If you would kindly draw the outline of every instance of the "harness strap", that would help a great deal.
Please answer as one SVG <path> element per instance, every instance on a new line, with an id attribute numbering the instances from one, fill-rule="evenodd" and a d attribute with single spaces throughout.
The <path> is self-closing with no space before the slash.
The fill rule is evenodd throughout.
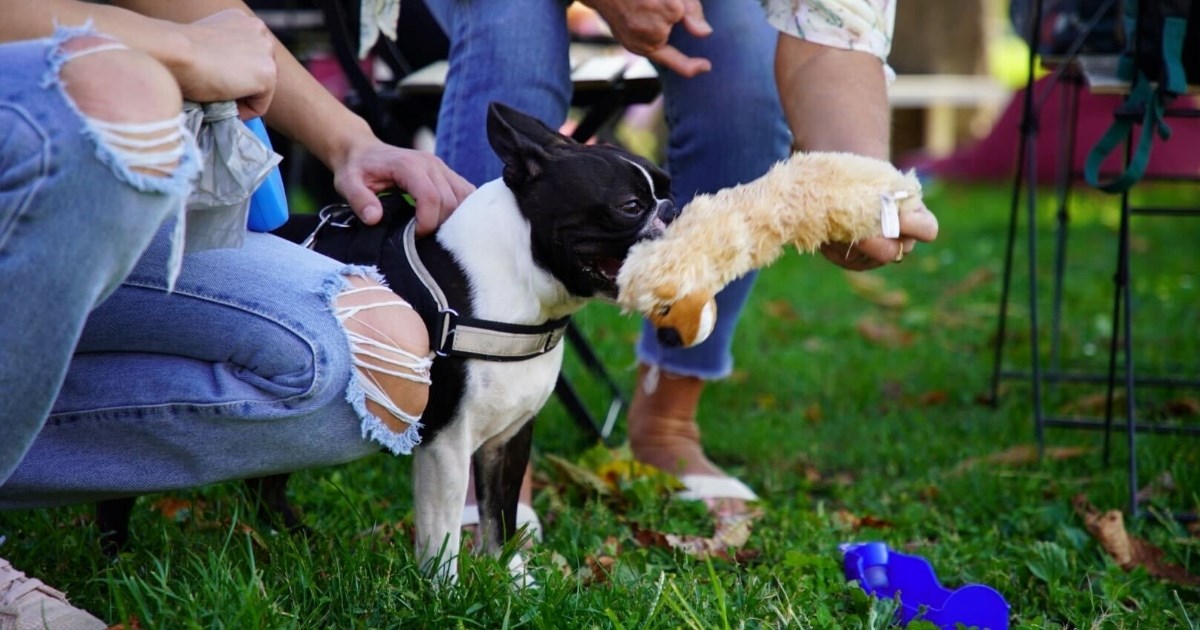
<path id="1" fill-rule="evenodd" d="M 436 313 L 422 313 L 422 317 L 433 322 L 429 325 L 431 349 L 437 356 L 454 356 L 493 361 L 521 361 L 552 351 L 562 341 L 570 317 L 554 319 L 538 325 L 516 324 L 463 316 L 449 306 L 448 299 L 419 256 L 416 245 L 416 218 L 406 224 L 402 236 L 405 257 L 413 272 L 436 305 Z M 347 262 L 378 265 L 388 230 L 376 225 L 373 229 L 361 230 L 351 238 L 349 250 L 343 258 Z M 327 227 L 348 228 L 353 224 L 353 215 L 344 203 L 322 209 L 316 229 L 302 242 L 303 246 L 314 249 L 322 231 Z"/>
<path id="2" fill-rule="evenodd" d="M 414 218 L 406 225 L 403 240 L 406 256 L 415 274 L 438 305 L 438 325 L 434 326 L 431 346 L 437 354 L 444 356 L 456 356 L 499 361 L 516 361 L 531 358 L 550 351 L 557 346 L 565 333 L 569 317 L 551 320 L 539 325 L 514 324 L 461 316 L 449 306 L 445 295 L 421 260 L 416 249 L 416 222 Z"/>

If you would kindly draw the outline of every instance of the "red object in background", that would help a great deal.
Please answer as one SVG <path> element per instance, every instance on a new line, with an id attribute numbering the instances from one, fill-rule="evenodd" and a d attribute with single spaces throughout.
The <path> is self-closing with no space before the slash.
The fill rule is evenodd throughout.
<path id="1" fill-rule="evenodd" d="M 897 163 L 902 168 L 917 168 L 920 174 L 953 181 L 1010 181 L 1014 175 L 1021 131 L 1020 126 L 1026 89 L 1015 91 L 1009 104 L 986 137 L 943 158 L 933 159 L 919 155 L 902 156 Z M 1200 118 L 1167 118 L 1172 134 L 1170 140 L 1155 139 L 1146 176 L 1188 176 L 1200 178 Z M 1036 155 L 1038 184 L 1052 184 L 1057 174 L 1060 137 L 1066 131 L 1060 123 L 1060 111 L 1066 90 L 1075 87 L 1053 82 L 1053 77 L 1044 77 L 1034 83 L 1034 102 L 1043 97 L 1047 89 L 1052 89 L 1040 111 Z M 1079 94 L 1074 166 L 1079 180 L 1087 154 L 1113 121 L 1113 113 L 1123 100 L 1123 96 L 1090 94 L 1085 87 Z M 1118 149 L 1105 163 L 1102 173 L 1117 173 L 1122 163 L 1123 149 Z M 1171 107 L 1200 107 L 1195 97 L 1181 97 Z"/>

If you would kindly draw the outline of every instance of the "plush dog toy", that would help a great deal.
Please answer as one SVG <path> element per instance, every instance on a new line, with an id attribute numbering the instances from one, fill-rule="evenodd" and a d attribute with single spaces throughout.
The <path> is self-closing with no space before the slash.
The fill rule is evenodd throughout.
<path id="1" fill-rule="evenodd" d="M 899 214 L 921 207 L 921 187 L 914 173 L 902 173 L 886 161 L 845 153 L 797 153 L 754 181 L 706 195 L 697 195 L 668 227 L 661 239 L 640 242 L 631 249 L 618 274 L 619 302 L 623 309 L 641 311 L 658 330 L 658 337 L 666 344 L 689 347 L 706 339 L 717 318 L 714 295 L 728 283 L 754 269 L 770 264 L 783 252 L 783 246 L 790 242 L 803 252 L 811 252 L 830 242 L 852 243 L 877 236 L 899 237 Z"/>

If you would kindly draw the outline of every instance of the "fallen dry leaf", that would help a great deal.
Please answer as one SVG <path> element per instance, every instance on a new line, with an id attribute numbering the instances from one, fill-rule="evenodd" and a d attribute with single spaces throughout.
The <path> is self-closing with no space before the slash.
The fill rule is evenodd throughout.
<path id="1" fill-rule="evenodd" d="M 105 630 L 141 630 L 140 619 L 135 615 L 131 615 L 125 623 L 111 625 Z"/>
<path id="2" fill-rule="evenodd" d="M 923 406 L 934 406 L 944 404 L 949 398 L 948 392 L 944 390 L 933 390 L 921 394 L 918 398 L 918 402 Z"/>
<path id="3" fill-rule="evenodd" d="M 931 502 L 936 500 L 940 495 L 940 489 L 936 486 L 931 484 L 920 489 L 917 493 L 917 497 L 922 501 Z"/>
<path id="4" fill-rule="evenodd" d="M 1108 402 L 1107 392 L 1099 392 L 1080 397 L 1063 404 L 1060 409 L 1062 414 L 1099 415 L 1105 412 Z M 1123 389 L 1115 389 L 1113 393 L 1113 410 L 1121 410 L 1125 401 Z"/>
<path id="5" fill-rule="evenodd" d="M 869 515 L 860 517 L 843 508 L 833 512 L 832 519 L 838 525 L 849 529 L 856 530 L 864 528 L 889 529 L 893 527 L 893 523 L 885 519 Z"/>
<path id="6" fill-rule="evenodd" d="M 884 277 L 876 274 L 866 274 L 854 272 L 845 272 L 844 276 L 855 294 L 879 306 L 887 308 L 901 308 L 908 305 L 910 299 L 906 291 L 898 289 L 894 290 L 888 290 Z"/>
<path id="7" fill-rule="evenodd" d="M 860 521 L 859 517 L 848 510 L 842 509 L 838 509 L 831 515 L 831 519 L 835 525 L 849 529 L 853 529 L 857 528 Z"/>
<path id="8" fill-rule="evenodd" d="M 1130 535 L 1125 528 L 1123 514 L 1120 510 L 1110 510 L 1101 512 L 1091 505 L 1084 494 L 1074 496 L 1072 503 L 1075 510 L 1084 520 L 1086 529 L 1095 537 L 1102 547 L 1117 563 L 1123 570 L 1128 571 L 1140 566 L 1145 568 L 1150 575 L 1171 581 L 1177 584 L 1189 586 L 1200 586 L 1200 577 L 1190 575 L 1184 567 L 1168 562 L 1164 558 L 1165 553 L 1159 548 L 1145 541 Z"/>
<path id="9" fill-rule="evenodd" d="M 164 517 L 173 521 L 179 521 L 194 517 L 198 519 L 200 512 L 207 508 L 207 504 L 203 501 L 173 497 L 163 497 L 150 504 L 151 510 L 159 512 Z"/>
<path id="10" fill-rule="evenodd" d="M 1025 444 L 1015 446 L 1000 452 L 978 457 L 969 458 L 959 463 L 952 472 L 958 474 L 977 465 L 986 463 L 1007 466 L 1030 464 L 1038 462 L 1038 453 L 1036 445 Z M 1049 447 L 1044 449 L 1044 458 L 1050 460 L 1064 460 L 1082 456 L 1091 453 L 1095 449 L 1088 447 Z"/>
<path id="11" fill-rule="evenodd" d="M 249 535 L 252 541 L 261 549 L 265 551 L 269 549 L 265 539 L 263 537 L 256 529 L 243 522 L 239 522 L 236 526 L 236 532 Z"/>
<path id="12" fill-rule="evenodd" d="M 770 317 L 787 322 L 792 322 L 797 320 L 798 316 L 795 309 L 789 301 L 779 299 L 767 301 L 763 306 L 764 312 Z"/>
<path id="13" fill-rule="evenodd" d="M 606 555 L 597 556 L 589 554 L 585 558 L 585 569 L 580 571 L 580 576 L 584 584 L 603 584 L 607 583 L 609 574 L 616 561 L 614 557 Z"/>
<path id="14" fill-rule="evenodd" d="M 960 281 L 947 287 L 942 294 L 942 299 L 950 299 L 970 292 L 991 282 L 996 274 L 990 269 L 986 267 L 980 267 L 971 271 Z"/>
<path id="15" fill-rule="evenodd" d="M 1162 410 L 1165 415 L 1169 417 L 1191 417 L 1200 415 L 1200 400 L 1189 397 L 1181 397 L 1170 400 L 1164 405 Z"/>
<path id="16" fill-rule="evenodd" d="M 803 461 L 797 463 L 796 470 L 808 483 L 816 483 L 822 479 L 822 475 L 818 468 L 810 463 Z"/>
<path id="17" fill-rule="evenodd" d="M 570 481 L 575 485 L 600 495 L 607 495 L 611 494 L 610 486 L 601 477 L 584 467 L 573 463 L 561 457 L 551 454 L 545 454 L 546 459 Z"/>
<path id="18" fill-rule="evenodd" d="M 404 541 L 413 539 L 414 529 L 412 525 L 403 521 L 398 521 L 393 523 L 379 523 L 369 528 L 359 531 L 354 535 L 353 540 L 360 540 L 366 538 L 376 539 L 382 542 L 391 542 L 397 539 Z"/>
<path id="19" fill-rule="evenodd" d="M 893 348 L 911 345 L 914 338 L 912 333 L 904 330 L 892 322 L 883 321 L 872 316 L 864 316 L 856 322 L 856 329 L 863 338 L 875 344 Z"/>
<path id="20" fill-rule="evenodd" d="M 713 557 L 736 562 L 741 562 L 757 556 L 758 551 L 741 549 L 747 542 L 751 534 L 753 521 L 757 515 L 752 513 L 728 516 L 717 518 L 713 536 L 683 535 L 659 532 L 634 526 L 634 539 L 641 546 L 675 550 L 701 560 Z"/>
<path id="21" fill-rule="evenodd" d="M 633 459 L 615 459 L 603 463 L 596 468 L 595 475 L 601 479 L 613 490 L 618 490 L 621 483 L 643 478 L 662 476 L 662 471 L 652 466 L 637 461 Z"/>

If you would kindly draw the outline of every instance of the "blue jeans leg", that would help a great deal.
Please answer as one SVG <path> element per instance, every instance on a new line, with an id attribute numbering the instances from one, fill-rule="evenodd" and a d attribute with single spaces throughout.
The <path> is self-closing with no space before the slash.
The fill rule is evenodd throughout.
<path id="1" fill-rule="evenodd" d="M 345 286 L 345 274 L 362 272 L 270 235 L 249 233 L 243 248 L 203 251 L 187 255 L 173 293 L 165 290 L 164 267 L 169 248 L 169 225 L 156 238 L 123 285 L 91 314 L 50 417 L 26 456 L 0 491 L 0 509 L 42 506 L 193 487 L 209 483 L 347 462 L 381 450 L 379 444 L 363 437 L 363 422 L 347 398 L 352 372 L 349 342 L 328 304 Z"/>
<path id="2" fill-rule="evenodd" d="M 180 207 L 190 186 L 193 158 L 188 155 L 170 178 L 132 173 L 91 131 L 90 126 L 63 90 L 56 68 L 61 58 L 57 38 L 0 45 L 0 131 L 0 270 L 3 301 L 0 305 L 0 455 L 0 484 L 4 483 L 24 455 L 48 415 L 89 312 L 116 288 L 164 221 Z"/>
<path id="3" fill-rule="evenodd" d="M 565 4 L 558 0 L 424 0 L 450 39 L 449 69 L 437 127 L 437 154 L 452 168 L 476 186 L 501 176 L 501 164 L 487 140 L 486 117 L 488 104 L 493 101 L 502 102 L 535 117 L 556 130 L 565 120 L 571 97 L 571 89 Z"/>
<path id="4" fill-rule="evenodd" d="M 715 31 L 707 38 L 696 38 L 676 26 L 669 43 L 689 56 L 710 58 L 713 71 L 688 79 L 660 68 L 669 138 L 667 163 L 676 203 L 681 207 L 696 195 L 754 180 L 790 153 L 791 137 L 780 105 L 772 69 L 777 33 L 767 22 L 761 7 L 755 0 L 712 0 L 704 2 L 705 15 Z M 636 350 L 640 361 L 679 374 L 711 379 L 727 376 L 734 365 L 731 349 L 735 328 L 755 278 L 753 272 L 729 285 L 717 295 L 718 318 L 714 332 L 704 343 L 685 350 L 658 345 L 652 326 L 645 324 Z"/>

